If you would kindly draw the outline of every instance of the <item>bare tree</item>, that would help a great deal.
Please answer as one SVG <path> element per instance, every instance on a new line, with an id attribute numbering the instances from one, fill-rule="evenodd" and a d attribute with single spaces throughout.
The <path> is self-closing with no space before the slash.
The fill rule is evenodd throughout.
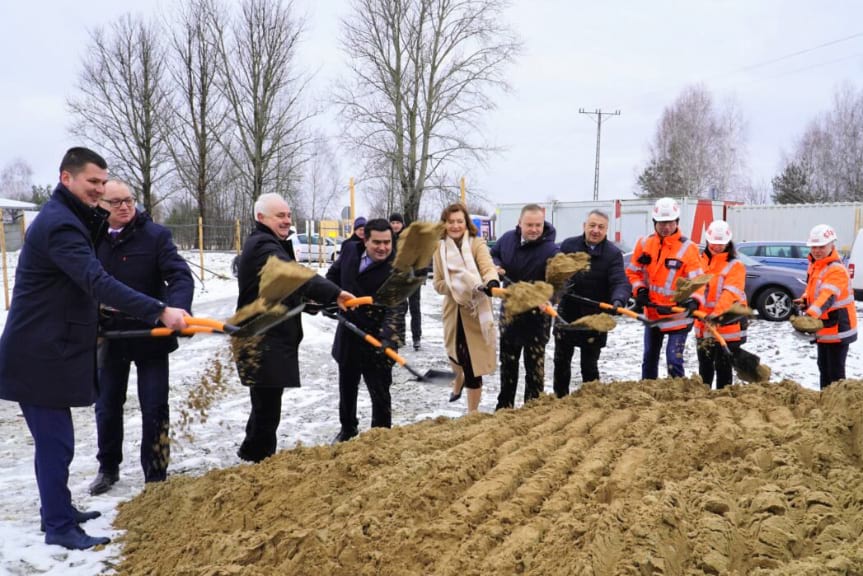
<path id="1" fill-rule="evenodd" d="M 11 199 L 26 200 L 31 196 L 33 174 L 33 170 L 27 162 L 20 158 L 15 158 L 6 164 L 0 172 L 0 197 Z"/>
<path id="2" fill-rule="evenodd" d="M 309 136 L 304 126 L 312 114 L 303 110 L 300 101 L 307 83 L 296 71 L 294 61 L 303 25 L 292 16 L 292 4 L 271 0 L 244 0 L 238 17 L 229 29 L 218 22 L 212 22 L 217 42 L 219 70 L 219 85 L 228 105 L 232 128 L 229 133 L 221 136 L 223 145 L 236 172 L 238 188 L 246 195 L 246 205 L 266 191 L 281 193 L 294 205 Z"/>
<path id="3" fill-rule="evenodd" d="M 462 162 L 482 160 L 491 149 L 487 144 L 474 140 L 482 132 L 479 122 L 484 112 L 495 108 L 491 96 L 495 88 L 507 88 L 503 70 L 519 51 L 520 43 L 504 22 L 502 13 L 509 3 L 505 0 L 353 0 L 353 15 L 344 21 L 342 42 L 352 70 L 351 80 L 338 86 L 336 101 L 348 125 L 347 139 L 366 164 L 366 170 L 371 177 L 390 180 L 393 170 L 397 175 L 401 208 L 407 220 L 416 220 L 427 182 L 435 173 Z"/>
<path id="4" fill-rule="evenodd" d="M 91 44 L 86 54 L 77 84 L 77 94 L 69 99 L 68 107 L 75 119 L 70 132 L 94 144 L 97 149 L 102 150 L 109 161 L 112 173 L 126 180 L 140 196 L 146 210 L 152 211 L 156 203 L 166 197 L 157 198 L 154 193 L 158 185 L 171 172 L 170 156 L 168 152 L 163 121 L 170 116 L 169 99 L 165 89 L 165 53 L 159 42 L 160 34 L 156 27 L 128 14 L 117 20 L 108 30 L 98 28 L 91 33 Z"/>
<path id="5" fill-rule="evenodd" d="M 641 197 L 673 196 L 724 199 L 740 199 L 749 185 L 745 160 L 745 122 L 735 104 L 729 102 L 723 109 L 715 106 L 711 95 L 702 85 L 686 88 L 672 106 L 665 109 L 657 127 L 653 142 L 649 147 L 649 163 L 637 178 Z"/>
<path id="6" fill-rule="evenodd" d="M 863 201 L 863 89 L 857 91 L 850 85 L 846 84 L 837 90 L 832 111 L 820 115 L 810 122 L 796 145 L 793 153 L 786 157 L 782 172 L 773 180 L 778 202 L 847 201 Z"/>
<path id="7" fill-rule="evenodd" d="M 215 196 L 217 183 L 226 177 L 224 150 L 217 136 L 227 130 L 227 111 L 224 100 L 216 85 L 218 53 L 214 39 L 214 23 L 224 22 L 225 17 L 213 0 L 187 0 L 175 14 L 175 26 L 170 43 L 170 76 L 173 81 L 173 120 L 169 125 L 170 137 L 167 142 L 176 170 L 176 176 L 183 189 L 191 196 L 205 224 L 232 220 L 233 211 L 224 211 L 217 201 L 211 201 L 211 196 Z M 210 244 L 207 236 L 213 229 L 204 226 L 205 244 Z"/>
<path id="8" fill-rule="evenodd" d="M 338 208 L 334 203 L 344 187 L 339 171 L 335 155 L 326 138 L 323 134 L 317 134 L 312 143 L 311 154 L 305 168 L 306 175 L 304 181 L 302 205 L 309 218 L 316 221 L 326 219 L 334 214 Z"/>

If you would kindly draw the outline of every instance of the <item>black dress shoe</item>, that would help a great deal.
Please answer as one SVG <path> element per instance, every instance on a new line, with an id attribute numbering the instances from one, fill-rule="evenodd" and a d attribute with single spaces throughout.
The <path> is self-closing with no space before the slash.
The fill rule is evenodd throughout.
<path id="1" fill-rule="evenodd" d="M 93 519 L 95 519 L 101 516 L 101 511 L 82 511 L 73 508 L 75 521 L 77 524 L 81 524 Z M 40 524 L 40 530 L 44 533 L 46 530 L 44 519 L 41 519 Z M 40 518 L 41 516 L 41 508 L 40 510 Z"/>
<path id="2" fill-rule="evenodd" d="M 458 401 L 461 397 L 463 388 L 458 393 L 452 392 L 450 393 L 449 398 L 449 402 L 454 402 Z"/>
<path id="3" fill-rule="evenodd" d="M 421 349 L 421 345 L 419 341 L 414 341 L 413 344 L 413 348 L 415 351 L 419 351 Z"/>
<path id="4" fill-rule="evenodd" d="M 358 435 L 358 430 L 355 428 L 351 429 L 342 429 L 336 436 L 332 442 L 333 445 L 343 442 L 347 441 Z"/>
<path id="5" fill-rule="evenodd" d="M 110 489 L 119 479 L 119 472 L 104 472 L 100 471 L 89 487 L 89 491 L 90 495 L 97 495 L 102 494 L 110 490 Z"/>
<path id="6" fill-rule="evenodd" d="M 82 550 L 96 546 L 110 544 L 110 539 L 106 537 L 92 537 L 85 533 L 80 527 L 77 526 L 66 532 L 58 534 L 48 534 L 45 538 L 45 543 L 59 545 L 67 549 Z"/>

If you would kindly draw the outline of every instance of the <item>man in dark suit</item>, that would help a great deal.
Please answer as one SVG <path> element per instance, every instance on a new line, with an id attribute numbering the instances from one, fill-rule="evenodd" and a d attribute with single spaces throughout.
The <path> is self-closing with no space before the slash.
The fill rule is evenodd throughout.
<path id="1" fill-rule="evenodd" d="M 545 374 L 545 351 L 550 335 L 551 318 L 537 308 L 514 317 L 508 322 L 500 320 L 500 390 L 495 410 L 514 407 L 519 375 L 519 363 L 523 355 L 525 375 L 524 402 L 538 398 L 543 391 Z M 512 282 L 529 282 L 544 281 L 547 261 L 559 251 L 555 243 L 556 231 L 553 225 L 545 220 L 543 210 L 537 203 L 523 206 L 517 227 L 503 234 L 490 251 L 499 274 L 504 275 L 505 286 Z"/>
<path id="2" fill-rule="evenodd" d="M 66 152 L 60 166 L 60 182 L 28 230 L 19 258 L 11 307 L 0 343 L 0 398 L 18 402 L 34 440 L 36 477 L 40 495 L 42 520 L 46 531 L 45 542 L 73 549 L 84 549 L 109 542 L 108 538 L 90 537 L 78 525 L 97 516 L 98 512 L 82 512 L 73 507 L 68 486 L 69 469 L 74 453 L 74 431 L 70 407 L 90 406 L 97 397 L 96 351 L 99 302 L 126 312 L 154 325 L 159 321 L 172 330 L 185 328 L 184 311 L 129 288 L 106 273 L 95 254 L 95 244 L 103 231 L 105 212 L 95 206 L 103 194 L 107 175 L 107 164 L 101 156 L 86 148 L 72 148 Z"/>
<path id="3" fill-rule="evenodd" d="M 382 353 L 376 352 L 358 336 L 341 325 L 336 330 L 332 354 L 339 366 L 339 416 L 341 429 L 336 438 L 337 442 L 346 441 L 358 434 L 357 399 L 360 377 L 365 380 L 372 402 L 372 427 L 392 427 L 390 386 L 392 382 L 392 361 Z M 393 230 L 386 219 L 371 219 L 365 224 L 364 250 L 343 250 L 339 258 L 327 272 L 327 278 L 359 297 L 374 295 L 392 273 L 393 249 Z M 345 317 L 365 332 L 379 339 L 385 346 L 397 350 L 394 327 L 398 312 L 397 307 L 363 306 L 344 313 Z"/>
<path id="4" fill-rule="evenodd" d="M 601 210 L 592 210 L 584 223 L 584 234 L 564 240 L 560 248 L 561 253 L 587 252 L 590 256 L 590 266 L 588 271 L 580 272 L 572 278 L 558 308 L 559 317 L 569 323 L 583 316 L 597 314 L 602 311 L 595 306 L 572 298 L 572 294 L 610 303 L 622 307 L 628 298 L 631 288 L 626 276 L 621 250 L 607 239 L 609 217 Z M 566 396 L 570 392 L 571 364 L 575 346 L 580 349 L 580 358 L 582 382 L 599 380 L 598 361 L 602 348 L 607 344 L 607 332 L 580 330 L 565 331 L 555 330 L 554 378 L 553 387 L 557 397 Z"/>
<path id="5" fill-rule="evenodd" d="M 253 349 L 245 348 L 239 351 L 236 364 L 242 385 L 249 387 L 251 408 L 244 439 L 237 453 L 242 460 L 258 462 L 274 454 L 277 446 L 277 430 L 281 416 L 281 402 L 284 388 L 300 386 L 298 349 L 304 335 L 300 316 L 295 316 L 268 330 Z M 239 292 L 237 304 L 238 309 L 255 301 L 259 294 L 259 273 L 271 255 L 286 261 L 295 261 L 293 246 L 288 238 L 291 232 L 292 211 L 283 198 L 274 193 L 260 195 L 255 204 L 255 228 L 244 243 L 239 262 L 238 278 Z M 291 308 L 297 306 L 307 297 L 319 303 L 337 303 L 342 307 L 353 295 L 323 278 L 316 275 L 282 303 Z"/>
<path id="6" fill-rule="evenodd" d="M 118 480 L 124 432 L 123 413 L 131 361 L 136 364 L 138 397 L 142 415 L 142 432 L 140 456 L 145 482 L 165 481 L 170 452 L 169 433 L 169 354 L 178 348 L 177 338 L 170 337 L 109 340 L 102 343 L 99 396 L 95 406 L 97 428 L 99 473 L 89 487 L 91 495 L 103 494 Z M 136 210 L 134 194 L 125 183 L 111 179 L 105 186 L 105 193 L 99 204 L 108 210 L 108 229 L 97 248 L 97 255 L 106 271 L 129 287 L 184 310 L 191 310 L 194 288 L 194 282 L 188 264 L 178 253 L 168 229 L 153 222 L 146 212 Z M 120 313 L 103 309 L 102 328 L 109 330 L 135 330 L 146 328 L 145 323 Z"/>

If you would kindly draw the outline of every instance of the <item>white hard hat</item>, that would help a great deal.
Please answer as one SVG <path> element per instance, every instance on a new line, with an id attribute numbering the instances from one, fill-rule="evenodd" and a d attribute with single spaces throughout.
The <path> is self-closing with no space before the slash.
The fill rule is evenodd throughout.
<path id="1" fill-rule="evenodd" d="M 664 222 L 678 220 L 680 216 L 680 212 L 678 204 L 673 198 L 664 197 L 657 200 L 654 205 L 652 218 L 656 222 Z"/>
<path id="2" fill-rule="evenodd" d="M 706 241 L 711 244 L 722 245 L 726 244 L 732 240 L 732 234 L 729 226 L 726 221 L 719 220 L 715 220 L 708 226 L 706 233 Z"/>
<path id="3" fill-rule="evenodd" d="M 806 245 L 810 247 L 817 246 L 824 246 L 837 240 L 837 237 L 835 231 L 831 226 L 824 224 L 820 224 L 813 227 L 809 233 Z"/>

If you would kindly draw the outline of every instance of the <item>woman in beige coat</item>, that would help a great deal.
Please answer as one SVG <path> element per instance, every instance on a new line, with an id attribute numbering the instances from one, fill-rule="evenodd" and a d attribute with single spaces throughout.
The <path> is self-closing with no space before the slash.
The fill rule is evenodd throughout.
<path id="1" fill-rule="evenodd" d="M 459 400 L 463 386 L 467 391 L 468 414 L 478 411 L 481 396 L 482 376 L 493 373 L 497 365 L 496 343 L 497 337 L 490 298 L 491 288 L 500 286 L 498 274 L 485 242 L 477 236 L 478 232 L 463 204 L 456 203 L 445 208 L 440 216 L 445 228 L 434 256 L 434 289 L 444 297 L 442 316 L 446 350 L 456 374 L 450 401 Z"/>

